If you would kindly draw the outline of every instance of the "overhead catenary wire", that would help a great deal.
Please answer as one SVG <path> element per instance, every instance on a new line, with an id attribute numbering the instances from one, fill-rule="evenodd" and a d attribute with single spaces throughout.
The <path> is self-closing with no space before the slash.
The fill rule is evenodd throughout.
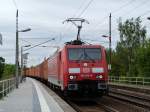
<path id="1" fill-rule="evenodd" d="M 122 16 L 128 15 L 134 12 L 135 10 L 136 12 L 136 9 L 144 5 L 149 2 L 150 2 L 150 1 L 146 0 L 142 2 L 135 7 L 134 7 L 129 11 L 128 11 L 124 14 Z"/>
<path id="2" fill-rule="evenodd" d="M 150 2 L 146 0 L 137 5 L 136 7 L 133 8 L 129 11 L 126 14 L 128 14 L 128 15 L 131 13 L 136 9 L 139 8 L 141 6 L 145 5 L 145 3 Z M 143 16 L 147 14 L 150 13 L 150 10 L 147 11 L 143 13 L 137 17 Z M 97 28 L 100 27 L 100 25 L 105 25 L 105 24 L 103 24 L 104 22 L 103 22 L 97 26 Z M 132 3 L 133 0 L 128 2 L 129 5 Z M 119 19 L 116 16 L 115 18 L 112 18 L 113 21 L 114 19 Z M 113 27 L 113 30 L 115 29 L 115 27 Z M 107 16 L 107 18 L 109 17 Z M 126 6 L 126 5 L 123 5 Z M 125 16 L 125 13 L 124 16 Z M 116 10 L 116 11 L 118 11 Z M 134 0 L 135 1 L 135 0 Z M 130 3 L 130 4 L 129 3 Z M 119 8 L 118 8 L 119 9 Z M 115 12 L 114 12 L 115 13 Z M 104 18 L 105 19 L 105 18 Z"/>
<path id="3" fill-rule="evenodd" d="M 143 13 L 138 17 L 140 17 L 144 16 L 150 13 L 150 10 L 147 11 Z"/>
<path id="4" fill-rule="evenodd" d="M 36 37 L 34 38 L 19 38 L 22 39 L 33 40 L 31 39 L 35 40 L 34 39 L 38 40 L 39 38 L 39 40 L 43 39 L 41 40 L 48 39 L 52 39 L 48 37 L 46 38 L 40 38 Z"/>
<path id="5" fill-rule="evenodd" d="M 138 5 L 136 7 L 133 8 L 132 9 L 122 16 L 125 16 L 127 13 L 128 15 L 134 12 L 133 11 L 135 11 L 135 9 L 139 8 L 141 6 L 145 5 L 145 3 L 150 2 L 146 0 L 142 2 Z M 149 10 L 137 16 L 137 17 L 143 17 L 144 15 L 147 15 L 148 13 L 150 13 L 150 10 Z M 113 19 L 117 19 L 117 18 L 113 18 Z M 144 4 L 143 3 L 144 3 Z M 141 4 L 142 4 L 142 5 Z"/>
<path id="6" fill-rule="evenodd" d="M 32 44 L 32 43 L 28 41 L 21 38 L 20 39 L 20 40 L 30 44 Z"/>
<path id="7" fill-rule="evenodd" d="M 76 11 L 73 15 L 72 18 L 75 17 L 77 17 L 78 13 L 84 5 L 85 4 L 86 4 L 85 0 L 83 0 L 83 1 L 80 5 Z"/>
<path id="8" fill-rule="evenodd" d="M 149 10 L 145 12 L 140 14 L 141 15 L 136 16 L 138 17 L 142 17 L 150 13 L 150 10 Z M 116 27 L 113 27 L 113 31 L 114 29 Z M 114 18 L 112 19 L 116 19 L 118 18 Z M 104 23 L 103 25 L 105 25 Z M 107 18 L 108 18 L 108 17 L 107 16 Z"/>
<path id="9" fill-rule="evenodd" d="M 83 5 L 84 7 L 84 4 L 86 4 L 85 0 L 84 0 L 79 7 L 76 12 L 73 16 L 72 18 L 78 18 L 81 14 L 85 12 L 85 10 L 89 7 L 93 0 L 90 0 L 84 8 Z M 65 28 L 64 32 L 68 31 L 71 27 L 73 25 L 71 24 L 66 28 Z M 78 14 L 77 14 L 78 10 L 79 11 L 81 12 Z M 80 11 L 80 9 L 82 9 L 82 6 L 83 8 L 83 10 Z M 64 33 L 63 34 L 64 36 Z"/>
<path id="10" fill-rule="evenodd" d="M 131 3 L 135 3 L 133 2 L 137 0 L 130 0 L 130 1 L 116 9 L 111 12 L 111 13 L 115 13 L 119 11 L 127 6 L 133 4 Z"/>
<path id="11" fill-rule="evenodd" d="M 130 5 L 135 1 L 137 0 L 130 0 L 130 1 L 124 4 L 118 8 L 117 8 L 112 11 L 111 12 L 114 16 L 114 13 L 121 11 L 121 10 L 129 5 Z M 110 12 L 109 12 L 108 12 L 106 16 L 105 15 L 103 19 L 100 20 L 103 22 L 99 22 L 98 26 L 96 27 L 98 27 L 103 24 L 106 19 L 107 17 L 108 19 L 108 16 Z"/>
<path id="12" fill-rule="evenodd" d="M 18 9 L 18 8 L 17 4 L 15 0 L 12 0 L 13 3 L 16 9 Z"/>
<path id="13" fill-rule="evenodd" d="M 137 1 L 135 0 L 130 0 L 130 1 L 123 5 L 111 12 L 116 12 L 121 10 L 118 9 L 121 9 L 130 4 L 134 1 Z M 103 21 L 107 20 L 105 19 L 108 18 L 108 15 L 105 16 L 100 20 Z M 92 2 L 94 1 L 92 0 L 91 0 L 87 6 L 88 6 L 87 9 L 91 3 Z M 104 22 L 101 23 L 103 24 Z M 97 27 L 99 26 L 98 24 Z M 83 11 L 83 13 L 84 13 L 84 12 Z M 109 11 L 109 13 L 110 13 L 110 12 Z M 94 27 L 95 27 L 95 26 L 94 25 Z"/>
<path id="14" fill-rule="evenodd" d="M 51 39 L 43 42 L 35 45 L 29 48 L 24 50 L 25 51 L 29 50 L 36 47 L 44 44 L 53 40 L 55 40 L 55 38 L 51 38 Z"/>
<path id="15" fill-rule="evenodd" d="M 130 5 L 135 1 L 137 0 L 130 0 L 130 1 L 124 4 L 118 8 L 117 8 L 114 10 L 110 12 L 113 13 L 113 14 L 120 11 L 122 9 L 129 5 Z M 101 21 L 102 22 L 99 22 L 96 28 L 97 28 L 102 25 L 103 25 L 105 21 L 108 17 L 109 14 L 108 14 L 102 18 Z M 110 13 L 109 11 L 108 13 Z"/>
<path id="16" fill-rule="evenodd" d="M 94 0 L 91 0 L 87 3 L 87 5 L 83 8 L 83 10 L 81 10 L 81 12 L 78 15 L 77 14 L 74 14 L 74 16 L 72 18 L 75 18 L 76 17 L 78 18 L 81 17 L 82 14 L 85 12 Z M 82 2 L 80 7 L 78 8 L 81 9 L 82 7 L 85 4 L 85 2 Z M 71 25 L 65 31 L 67 31 L 68 29 L 70 29 Z M 77 15 L 77 16 L 76 16 Z"/>
<path id="17" fill-rule="evenodd" d="M 78 17 L 81 17 L 82 15 L 88 8 L 94 0 L 90 0 L 83 10 L 79 13 Z"/>

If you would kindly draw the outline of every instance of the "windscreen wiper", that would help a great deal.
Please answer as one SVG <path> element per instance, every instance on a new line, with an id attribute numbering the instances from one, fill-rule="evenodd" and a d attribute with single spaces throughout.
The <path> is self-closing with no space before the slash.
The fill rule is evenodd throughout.
<path id="1" fill-rule="evenodd" d="M 81 54 L 79 58 L 76 60 L 80 61 L 82 58 L 83 56 L 84 58 L 84 54 Z"/>
<path id="2" fill-rule="evenodd" d="M 87 56 L 88 59 L 93 61 L 94 62 L 96 61 L 90 57 L 86 52 L 84 52 L 85 56 L 85 59 Z"/>

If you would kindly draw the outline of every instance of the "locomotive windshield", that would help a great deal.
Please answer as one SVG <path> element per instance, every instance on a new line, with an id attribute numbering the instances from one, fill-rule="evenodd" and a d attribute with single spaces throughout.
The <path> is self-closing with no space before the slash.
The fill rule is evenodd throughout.
<path id="1" fill-rule="evenodd" d="M 69 60 L 100 60 L 101 58 L 101 49 L 99 48 L 69 48 L 68 51 L 69 56 Z"/>

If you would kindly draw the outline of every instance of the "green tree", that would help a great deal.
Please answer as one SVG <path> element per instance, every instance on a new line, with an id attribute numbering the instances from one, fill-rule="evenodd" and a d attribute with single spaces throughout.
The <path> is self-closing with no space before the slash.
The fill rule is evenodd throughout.
<path id="1" fill-rule="evenodd" d="M 150 77 L 150 40 L 147 40 L 145 44 L 145 47 L 143 47 L 139 48 L 138 53 L 137 51 L 137 56 L 136 60 L 138 68 L 139 75 L 138 73 L 139 76 Z"/>
<path id="2" fill-rule="evenodd" d="M 0 58 L 0 80 L 2 77 L 2 75 L 4 71 L 4 67 L 5 59 L 1 57 Z"/>
<path id="3" fill-rule="evenodd" d="M 112 51 L 112 69 L 110 75 L 114 75 L 119 77 L 120 76 L 126 76 L 127 67 L 128 63 L 126 60 L 127 60 L 127 56 L 126 55 L 127 49 L 124 49 L 121 45 L 119 41 L 117 44 L 116 50 Z"/>
<path id="4" fill-rule="evenodd" d="M 3 75 L 3 79 L 9 78 L 14 76 L 15 72 L 15 65 L 11 64 L 5 64 Z"/>
<path id="5" fill-rule="evenodd" d="M 141 26 L 141 22 L 142 22 L 139 17 L 135 19 L 129 19 L 124 22 L 120 21 L 119 24 L 118 29 L 120 33 L 120 41 L 117 46 L 116 51 L 119 56 L 121 60 L 120 59 L 120 63 L 124 64 L 124 69 L 126 72 L 128 76 L 134 75 L 138 73 L 136 63 L 136 58 L 138 49 L 142 46 L 143 47 L 144 47 L 146 36 L 146 28 Z"/>

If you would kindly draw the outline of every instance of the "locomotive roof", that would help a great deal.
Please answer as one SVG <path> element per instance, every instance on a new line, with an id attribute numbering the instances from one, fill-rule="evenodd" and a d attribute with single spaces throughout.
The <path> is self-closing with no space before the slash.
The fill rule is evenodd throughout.
<path id="1" fill-rule="evenodd" d="M 85 45 L 64 45 L 68 48 L 88 48 L 86 47 L 90 48 L 94 48 L 95 46 L 95 48 L 104 47 L 100 45 L 89 45 L 83 44 Z"/>

